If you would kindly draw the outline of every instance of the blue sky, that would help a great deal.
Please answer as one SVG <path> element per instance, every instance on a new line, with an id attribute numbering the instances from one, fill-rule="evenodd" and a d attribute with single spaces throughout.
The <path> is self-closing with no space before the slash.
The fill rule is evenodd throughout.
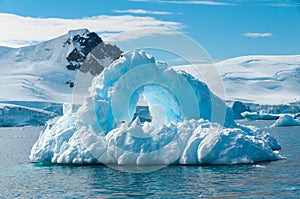
<path id="1" fill-rule="evenodd" d="M 246 0 L 217 1 L 181 0 L 159 0 L 155 1 L 145 0 L 99 0 L 79 1 L 57 0 L 0 0 L 0 45 L 15 46 L 26 45 L 55 37 L 65 33 L 67 29 L 87 28 L 97 32 L 104 37 L 120 32 L 142 27 L 161 27 L 182 32 L 195 40 L 203 46 L 215 61 L 245 55 L 279 55 L 300 54 L 300 1 Z"/>

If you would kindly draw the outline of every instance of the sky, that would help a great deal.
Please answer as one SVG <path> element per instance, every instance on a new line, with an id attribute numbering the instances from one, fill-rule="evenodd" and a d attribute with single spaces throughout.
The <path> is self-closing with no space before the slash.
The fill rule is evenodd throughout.
<path id="1" fill-rule="evenodd" d="M 162 30 L 167 34 L 177 30 L 199 43 L 215 61 L 219 61 L 239 56 L 252 55 L 289 55 L 300 54 L 300 1 L 284 0 L 230 0 L 226 1 L 220 0 L 213 1 L 191 0 L 92 0 L 87 1 L 55 0 L 0 0 L 0 46 L 18 47 L 29 45 L 50 39 L 66 33 L 71 29 L 87 28 L 91 31 L 97 32 L 104 40 L 110 41 L 119 37 L 115 35 L 126 31 L 130 31 L 147 27 L 149 31 L 144 31 L 142 36 L 154 34 Z M 139 33 L 132 36 L 139 37 Z M 119 38 L 129 40 L 133 38 Z"/>

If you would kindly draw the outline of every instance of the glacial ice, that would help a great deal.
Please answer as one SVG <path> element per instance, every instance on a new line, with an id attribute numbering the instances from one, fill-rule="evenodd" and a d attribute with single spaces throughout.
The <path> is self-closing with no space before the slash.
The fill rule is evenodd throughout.
<path id="1" fill-rule="evenodd" d="M 126 165 L 179 164 L 187 165 L 192 164 L 234 164 L 276 160 L 281 158 L 278 152 L 280 147 L 275 139 L 268 134 L 257 128 L 238 125 L 234 122 L 232 110 L 226 106 L 224 102 L 212 93 L 205 84 L 187 73 L 174 70 L 161 63 L 157 63 L 154 58 L 143 51 L 134 51 L 125 53 L 102 72 L 99 76 L 95 77 L 89 90 L 90 94 L 78 110 L 72 111 L 72 105 L 64 105 L 64 115 L 57 120 L 49 121 L 48 125 L 32 148 L 30 158 L 31 162 L 69 163 L 76 164 L 96 163 Z M 152 119 L 142 123 L 138 116 L 133 120 L 135 110 L 141 96 L 147 101 Z"/>
<path id="2" fill-rule="evenodd" d="M 59 115 L 53 111 L 56 109 L 44 110 L 41 108 L 32 108 L 25 106 L 16 104 L 0 103 L 0 127 L 11 127 L 28 126 L 28 125 L 32 126 L 43 125 L 50 119 L 57 116 Z"/>

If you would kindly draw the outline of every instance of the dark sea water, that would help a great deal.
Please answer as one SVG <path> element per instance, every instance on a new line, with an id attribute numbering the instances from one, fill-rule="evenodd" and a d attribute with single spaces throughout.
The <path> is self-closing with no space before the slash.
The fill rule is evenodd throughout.
<path id="1" fill-rule="evenodd" d="M 288 159 L 273 162 L 269 162 L 250 165 L 212 166 L 169 166 L 153 172 L 136 174 L 121 172 L 105 166 L 60 166 L 56 165 L 48 166 L 40 166 L 30 163 L 28 159 L 31 147 L 38 137 L 39 133 L 44 127 L 28 127 L 24 128 L 0 128 L 0 198 L 120 198 L 223 198 L 299 198 L 300 192 L 300 127 L 290 127 L 264 128 L 278 140 L 282 147 L 281 153 Z M 273 121 L 257 121 L 255 122 L 240 122 L 248 124 L 255 125 L 263 128 L 271 125 Z"/>

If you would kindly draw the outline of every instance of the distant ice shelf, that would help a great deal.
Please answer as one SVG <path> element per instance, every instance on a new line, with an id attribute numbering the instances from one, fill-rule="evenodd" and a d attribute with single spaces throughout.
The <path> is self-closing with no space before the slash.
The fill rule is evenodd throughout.
<path id="1" fill-rule="evenodd" d="M 6 104 L 0 103 L 0 127 L 9 127 L 28 126 L 32 126 L 43 125 L 49 120 L 59 115 L 57 113 L 48 111 L 41 109 L 36 108 L 32 108 L 24 106 L 12 104 Z"/>
<path id="2" fill-rule="evenodd" d="M 282 114 L 290 114 L 295 115 L 295 118 L 299 113 L 300 115 L 300 101 L 298 102 L 288 104 L 272 105 L 263 104 L 245 103 L 239 101 L 235 101 L 233 102 L 227 101 L 226 104 L 231 107 L 234 113 L 234 118 L 237 119 L 241 119 L 246 118 L 252 120 L 275 120 L 279 118 Z"/>

